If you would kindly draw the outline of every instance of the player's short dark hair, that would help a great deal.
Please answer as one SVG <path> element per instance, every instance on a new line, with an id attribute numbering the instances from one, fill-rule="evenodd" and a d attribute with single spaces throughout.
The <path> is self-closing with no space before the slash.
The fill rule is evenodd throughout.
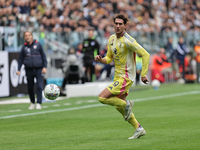
<path id="1" fill-rule="evenodd" d="M 124 22 L 125 25 L 129 20 L 124 14 L 119 14 L 115 16 L 113 20 L 115 24 L 115 20 L 118 18 L 118 19 L 122 19 Z"/>

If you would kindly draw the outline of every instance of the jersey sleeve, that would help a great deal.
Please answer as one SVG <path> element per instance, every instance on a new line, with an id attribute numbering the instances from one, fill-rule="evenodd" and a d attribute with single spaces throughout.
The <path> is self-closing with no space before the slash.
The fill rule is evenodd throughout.
<path id="1" fill-rule="evenodd" d="M 141 77 L 145 77 L 148 71 L 148 70 L 150 55 L 141 45 L 137 43 L 137 41 L 132 38 L 128 43 L 127 45 L 129 49 L 135 52 L 141 56 L 142 56 L 142 66 Z"/>
<path id="2" fill-rule="evenodd" d="M 107 64 L 111 63 L 113 59 L 113 55 L 110 47 L 111 42 L 110 44 L 110 39 L 108 40 L 107 49 L 108 47 L 107 53 L 105 57 L 105 58 L 107 62 Z"/>

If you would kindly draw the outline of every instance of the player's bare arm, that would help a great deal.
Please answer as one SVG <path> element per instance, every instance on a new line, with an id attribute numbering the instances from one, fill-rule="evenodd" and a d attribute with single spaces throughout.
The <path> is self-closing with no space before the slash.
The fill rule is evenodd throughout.
<path id="1" fill-rule="evenodd" d="M 107 64 L 107 61 L 104 57 L 103 59 L 101 55 L 97 55 L 96 57 L 95 55 L 95 60 L 96 62 L 100 62 L 104 64 Z"/>

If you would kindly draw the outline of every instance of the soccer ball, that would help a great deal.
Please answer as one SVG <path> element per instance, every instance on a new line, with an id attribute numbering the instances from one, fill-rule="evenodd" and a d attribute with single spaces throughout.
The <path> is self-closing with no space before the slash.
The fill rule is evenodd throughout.
<path id="1" fill-rule="evenodd" d="M 158 88 L 160 85 L 160 81 L 156 79 L 154 79 L 151 83 L 151 85 L 155 88 L 153 89 L 158 89 Z"/>
<path id="2" fill-rule="evenodd" d="M 47 99 L 51 100 L 55 100 L 60 94 L 60 90 L 58 86 L 55 84 L 49 84 L 45 86 L 44 91 L 44 95 Z"/>

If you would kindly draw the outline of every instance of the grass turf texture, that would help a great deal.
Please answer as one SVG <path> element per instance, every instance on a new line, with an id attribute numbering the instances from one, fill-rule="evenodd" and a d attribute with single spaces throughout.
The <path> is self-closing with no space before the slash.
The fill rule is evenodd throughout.
<path id="1" fill-rule="evenodd" d="M 1 135 L 0 142 L 0 150 L 48 150 L 100 150 L 130 150 L 134 149 L 141 150 L 146 150 L 150 149 L 155 150 L 166 150 L 170 149 L 179 150 L 192 150 L 199 149 L 200 133 L 199 125 L 200 103 L 200 84 L 187 84 L 183 85 L 171 84 L 166 84 L 160 86 L 159 90 L 155 90 L 150 86 L 146 86 L 132 87 L 128 96 L 127 99 L 132 100 L 137 100 L 133 107 L 133 111 L 137 119 L 146 130 L 148 134 L 139 139 L 129 140 L 127 138 L 133 135 L 134 131 L 133 127 L 123 120 L 122 116 L 116 111 L 114 107 L 102 105 L 98 102 L 98 98 L 96 97 L 73 98 L 49 103 L 43 103 L 42 107 L 47 107 L 40 110 L 27 110 L 29 104 L 18 104 L 0 105 L 0 131 Z M 2 118 L 11 116 L 13 118 Z M 196 93 L 191 93 L 192 91 L 196 91 Z M 92 108 L 83 108 L 90 106 Z"/>

